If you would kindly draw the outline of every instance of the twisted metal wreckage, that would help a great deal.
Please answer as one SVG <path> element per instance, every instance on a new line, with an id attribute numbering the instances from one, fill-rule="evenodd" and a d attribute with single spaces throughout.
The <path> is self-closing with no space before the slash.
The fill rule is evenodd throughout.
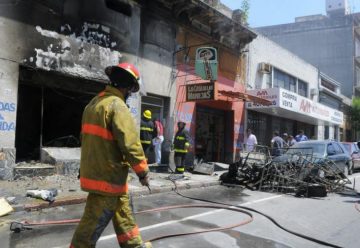
<path id="1" fill-rule="evenodd" d="M 252 190 L 266 191 L 280 193 L 295 193 L 295 196 L 316 197 L 324 197 L 331 192 L 340 192 L 344 190 L 346 185 L 351 183 L 342 170 L 340 170 L 334 162 L 328 159 L 316 157 L 313 153 L 311 148 L 307 149 L 286 148 L 286 156 L 282 156 L 282 159 L 273 158 L 270 154 L 270 147 L 258 146 L 251 152 L 242 152 L 239 161 L 229 165 L 229 171 L 223 174 L 220 179 L 224 185 L 241 185 Z"/>

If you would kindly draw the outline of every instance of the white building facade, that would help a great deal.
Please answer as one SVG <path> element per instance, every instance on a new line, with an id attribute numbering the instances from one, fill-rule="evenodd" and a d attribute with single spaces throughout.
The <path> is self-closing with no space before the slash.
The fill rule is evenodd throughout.
<path id="1" fill-rule="evenodd" d="M 269 145 L 273 132 L 277 131 L 281 134 L 285 133 L 295 136 L 302 129 L 309 139 L 339 139 L 339 126 L 343 125 L 343 113 L 338 109 L 319 103 L 320 98 L 319 94 L 321 86 L 321 80 L 324 74 L 320 73 L 318 69 L 311 65 L 277 44 L 261 35 L 258 36 L 249 46 L 248 62 L 249 66 L 247 76 L 247 93 L 265 98 L 273 103 L 269 106 L 260 105 L 248 102 L 246 106 L 247 122 L 247 128 L 251 128 L 258 138 L 259 144 Z M 328 80 L 329 85 L 333 83 L 338 89 L 336 82 Z"/>

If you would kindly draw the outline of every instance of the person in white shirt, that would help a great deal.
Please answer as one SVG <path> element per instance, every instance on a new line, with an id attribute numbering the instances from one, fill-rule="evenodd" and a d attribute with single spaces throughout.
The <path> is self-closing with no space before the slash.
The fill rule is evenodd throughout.
<path id="1" fill-rule="evenodd" d="M 246 151 L 248 152 L 252 152 L 257 144 L 257 139 L 255 135 L 253 133 L 252 135 L 252 130 L 249 128 L 248 128 L 246 133 L 247 133 L 245 144 L 246 144 Z"/>

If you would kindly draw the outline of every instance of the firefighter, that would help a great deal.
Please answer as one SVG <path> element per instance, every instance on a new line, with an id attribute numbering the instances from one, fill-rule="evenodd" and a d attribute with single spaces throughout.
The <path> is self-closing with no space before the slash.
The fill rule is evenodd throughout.
<path id="1" fill-rule="evenodd" d="M 174 155 L 174 159 L 176 167 L 175 173 L 178 174 L 183 174 L 185 170 L 185 166 L 184 165 L 187 152 L 190 145 L 190 138 L 189 133 L 185 128 L 185 123 L 181 121 L 177 122 L 178 130 L 175 135 L 173 145 L 175 154 Z"/>
<path id="2" fill-rule="evenodd" d="M 82 139 L 80 173 L 80 183 L 82 190 L 89 192 L 86 203 L 84 213 L 71 241 L 70 248 L 87 247 L 94 247 L 101 234 L 111 219 L 116 233 L 119 246 L 123 248 L 135 248 L 151 247 L 150 243 L 144 244 L 140 235 L 139 229 L 134 220 L 129 204 L 129 198 L 127 181 L 129 166 L 133 169 L 143 186 L 149 186 L 148 167 L 136 128 L 134 120 L 125 102 L 131 93 L 139 91 L 139 72 L 132 64 L 122 63 L 115 66 L 106 67 L 105 72 L 110 80 L 110 85 L 106 86 L 105 90 L 95 96 L 85 108 L 82 120 Z"/>
<path id="3" fill-rule="evenodd" d="M 145 155 L 148 159 L 149 155 L 150 149 L 152 145 L 152 139 L 156 137 L 156 133 L 153 121 L 151 120 L 152 116 L 152 114 L 150 110 L 145 110 L 143 113 L 141 120 L 140 129 L 140 136 L 141 144 L 143 148 Z"/>

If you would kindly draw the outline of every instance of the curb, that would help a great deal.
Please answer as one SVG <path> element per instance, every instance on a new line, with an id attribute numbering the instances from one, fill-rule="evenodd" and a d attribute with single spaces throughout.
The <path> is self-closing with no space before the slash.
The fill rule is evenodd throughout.
<path id="1" fill-rule="evenodd" d="M 13 206 L 15 211 L 36 211 L 47 208 L 70 205 L 85 203 L 88 194 L 84 192 L 84 195 L 70 196 L 65 197 L 56 199 L 53 203 L 43 202 L 20 205 Z M 172 185 L 173 186 L 155 187 L 151 188 L 151 194 L 146 187 L 140 189 L 136 189 L 131 191 L 130 192 L 132 196 L 137 197 L 156 194 L 174 191 L 175 187 Z M 201 182 L 190 182 L 182 181 L 177 184 L 177 190 L 187 190 L 197 188 L 216 186 L 222 184 L 218 179 L 217 181 Z"/>

